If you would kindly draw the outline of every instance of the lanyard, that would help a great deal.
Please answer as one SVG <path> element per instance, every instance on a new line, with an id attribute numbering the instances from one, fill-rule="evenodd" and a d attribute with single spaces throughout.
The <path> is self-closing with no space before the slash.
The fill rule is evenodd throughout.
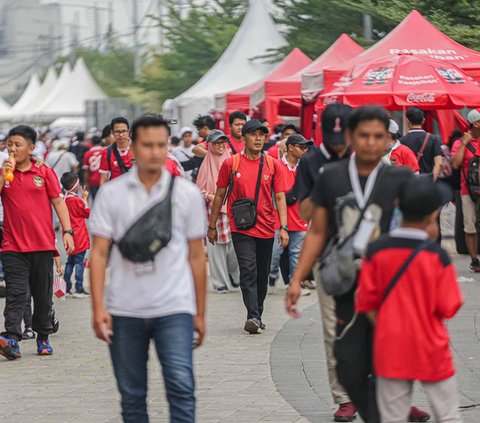
<path id="1" fill-rule="evenodd" d="M 356 154 L 355 152 L 350 156 L 349 167 L 349 176 L 353 191 L 358 206 L 362 211 L 366 206 L 367 202 L 372 192 L 380 169 L 383 164 L 381 160 L 373 171 L 372 171 L 368 177 L 364 192 L 362 191 L 359 179 L 358 172 L 355 160 Z"/>

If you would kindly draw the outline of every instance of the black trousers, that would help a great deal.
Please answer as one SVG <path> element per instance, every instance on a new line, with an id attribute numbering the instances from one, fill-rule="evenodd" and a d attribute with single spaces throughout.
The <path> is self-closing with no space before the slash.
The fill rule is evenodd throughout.
<path id="1" fill-rule="evenodd" d="M 32 307 L 32 299 L 30 291 L 30 287 L 28 285 L 28 290 L 25 305 L 23 320 L 24 320 L 24 325 L 25 329 L 30 328 L 32 328 L 32 314 L 33 316 Z"/>
<path id="2" fill-rule="evenodd" d="M 92 202 L 94 201 L 96 196 L 98 192 L 100 187 L 98 186 L 90 186 L 89 188 L 90 194 L 92 198 Z"/>
<path id="3" fill-rule="evenodd" d="M 373 343 L 373 327 L 365 314 L 358 314 L 354 324 L 344 333 L 345 327 L 350 323 L 354 315 L 354 301 L 342 300 L 336 302 L 337 326 L 337 338 L 344 334 L 342 339 L 335 341 L 334 354 L 337 361 L 336 369 L 339 382 L 344 387 L 364 422 L 369 423 L 381 423 L 376 401 L 375 382 L 372 353 Z"/>
<path id="4" fill-rule="evenodd" d="M 5 331 L 2 336 L 20 341 L 22 336 L 22 322 L 27 294 L 29 287 L 34 303 L 34 308 L 32 322 L 32 328 L 41 338 L 50 335 L 53 329 L 51 319 L 53 300 L 53 251 L 23 253 L 11 252 L 3 252 L 1 257 L 3 262 L 6 286 L 6 300 L 4 313 L 5 321 Z"/>
<path id="5" fill-rule="evenodd" d="M 267 294 L 270 269 L 274 238 L 266 239 L 257 238 L 242 234 L 233 232 L 232 237 L 240 271 L 240 285 L 244 303 L 247 309 L 247 319 L 257 318 L 260 321 L 263 312 L 265 299 Z"/>

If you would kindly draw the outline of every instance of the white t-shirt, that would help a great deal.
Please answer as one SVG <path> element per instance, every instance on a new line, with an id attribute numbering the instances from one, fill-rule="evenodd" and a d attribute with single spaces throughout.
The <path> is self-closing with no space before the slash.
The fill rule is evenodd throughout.
<path id="1" fill-rule="evenodd" d="M 32 153 L 32 155 L 39 158 L 43 160 L 45 156 L 45 154 L 47 150 L 45 143 L 42 141 L 36 141 L 34 150 Z"/>
<path id="2" fill-rule="evenodd" d="M 194 146 L 193 145 L 189 147 L 188 148 L 182 145 L 180 145 L 172 150 L 172 154 L 179 160 L 179 162 L 187 161 L 192 158 L 196 156 L 194 155 L 193 150 Z M 192 175 L 193 171 L 189 171 L 185 172 L 185 179 L 192 181 Z"/>
<path id="3" fill-rule="evenodd" d="M 46 164 L 54 170 L 59 180 L 60 180 L 63 175 L 68 172 L 71 172 L 74 165 L 79 165 L 76 155 L 68 151 L 62 151 L 52 152 L 48 155 L 46 160 Z"/>
<path id="4" fill-rule="evenodd" d="M 116 246 L 112 248 L 110 259 L 110 282 L 107 288 L 106 301 L 107 310 L 111 315 L 141 318 L 153 318 L 182 313 L 196 315 L 196 300 L 193 276 L 188 259 L 189 251 L 188 242 L 204 238 L 207 227 L 205 202 L 198 187 L 182 178 L 176 178 L 172 198 L 172 238 L 168 245 L 157 254 L 152 269 L 145 270 L 142 266 L 124 259 Z M 171 176 L 168 171 L 163 171 L 160 179 L 149 194 L 139 179 L 136 165 L 129 172 L 102 186 L 95 200 L 90 220 L 90 227 L 92 235 L 118 242 L 137 219 L 155 204 L 162 200 L 167 194 Z"/>

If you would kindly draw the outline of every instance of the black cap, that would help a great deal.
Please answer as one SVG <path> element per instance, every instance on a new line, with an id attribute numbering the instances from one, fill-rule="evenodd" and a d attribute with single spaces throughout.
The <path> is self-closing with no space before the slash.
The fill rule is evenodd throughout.
<path id="1" fill-rule="evenodd" d="M 216 142 L 220 139 L 227 139 L 227 137 L 224 133 L 224 132 L 220 130 L 215 129 L 211 131 L 206 138 L 206 141 L 209 142 L 215 143 Z"/>
<path id="2" fill-rule="evenodd" d="M 345 137 L 344 133 L 347 128 L 348 118 L 353 110 L 351 106 L 340 104 L 334 104 L 327 106 L 322 115 L 322 121 L 323 141 L 330 145 L 340 145 L 345 144 Z"/>
<path id="3" fill-rule="evenodd" d="M 242 136 L 243 136 L 248 133 L 254 132 L 259 129 L 260 129 L 266 134 L 268 134 L 268 128 L 265 127 L 262 123 L 255 119 L 253 119 L 247 122 L 246 122 L 242 129 Z"/>
<path id="4" fill-rule="evenodd" d="M 312 145 L 314 144 L 313 141 L 306 140 L 302 135 L 298 134 L 294 134 L 290 136 L 289 136 L 286 143 L 286 146 L 293 145 Z"/>
<path id="5" fill-rule="evenodd" d="M 285 124 L 281 131 L 282 135 L 287 129 L 293 129 L 297 135 L 299 132 L 297 126 L 296 126 L 293 124 Z"/>

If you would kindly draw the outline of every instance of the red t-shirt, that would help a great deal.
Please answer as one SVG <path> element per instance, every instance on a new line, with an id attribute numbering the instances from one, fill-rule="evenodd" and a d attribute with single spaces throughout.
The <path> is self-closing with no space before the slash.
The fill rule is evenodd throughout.
<path id="1" fill-rule="evenodd" d="M 397 140 L 397 142 L 393 148 L 390 157 L 390 161 L 393 166 L 405 166 L 410 168 L 415 173 L 419 172 L 420 170 L 416 156 L 410 148 L 401 144 Z"/>
<path id="2" fill-rule="evenodd" d="M 85 219 L 90 218 L 90 210 L 87 204 L 82 198 L 75 194 L 75 195 L 67 197 L 65 201 L 68 209 L 72 228 L 74 232 L 74 241 L 75 249 L 72 255 L 78 254 L 87 250 L 90 248 L 90 239 Z"/>
<path id="3" fill-rule="evenodd" d="M 287 206 L 287 215 L 288 221 L 289 231 L 306 231 L 308 228 L 308 222 L 301 219 L 299 214 L 298 203 L 291 206 Z M 286 192 L 290 191 L 293 187 L 295 183 L 298 168 L 298 164 L 293 168 L 289 165 L 284 156 L 280 162 L 283 166 L 282 167 L 282 177 L 285 182 L 285 190 Z M 280 220 L 277 213 L 275 213 L 276 219 L 276 229 L 280 231 Z"/>
<path id="4" fill-rule="evenodd" d="M 455 370 L 449 343 L 449 337 L 444 321 L 454 316 L 462 305 L 462 297 L 454 266 L 450 261 L 446 252 L 436 244 L 418 254 L 405 271 L 382 304 L 382 297 L 394 276 L 421 241 L 413 239 L 383 236 L 369 246 L 361 269 L 356 300 L 356 311 L 363 313 L 379 309 L 375 325 L 374 342 L 374 366 L 376 375 L 385 378 L 415 380 L 426 382 L 436 382 L 452 377 Z M 391 231 L 392 234 L 404 229 Z"/>
<path id="5" fill-rule="evenodd" d="M 122 175 L 120 167 L 117 162 L 115 155 L 112 148 L 111 155 L 110 166 L 108 160 L 108 148 L 105 148 L 102 153 L 102 156 L 99 173 L 102 174 L 108 174 L 111 170 L 111 174 L 110 181 Z M 122 159 L 126 167 L 132 167 L 135 159 L 131 151 L 129 146 L 125 151 L 119 151 Z"/>
<path id="6" fill-rule="evenodd" d="M 165 167 L 167 171 L 169 171 L 170 174 L 174 176 L 180 176 L 180 174 L 179 172 L 176 164 L 175 161 L 170 158 L 167 157 L 165 164 Z"/>
<path id="7" fill-rule="evenodd" d="M 228 135 L 228 138 L 230 142 L 234 149 L 235 149 L 236 153 L 233 153 L 230 147 L 230 145 L 227 141 L 227 148 L 231 155 L 238 154 L 239 154 L 244 151 L 245 145 L 242 140 L 238 141 L 237 141 L 230 135 Z"/>
<path id="8" fill-rule="evenodd" d="M 246 197 L 254 199 L 259 171 L 260 159 L 254 160 L 250 160 L 242 154 L 239 167 L 233 185 L 233 189 L 229 196 L 227 209 L 232 232 L 236 232 L 263 239 L 274 238 L 275 234 L 275 217 L 276 211 L 274 210 L 272 194 L 272 174 L 268 166 L 266 157 L 264 161 L 257 207 L 257 224 L 252 228 L 248 230 L 238 230 L 235 226 L 232 210 L 232 205 L 235 200 Z M 222 163 L 217 183 L 217 186 L 221 188 L 228 188 L 230 182 L 233 163 L 233 158 L 229 158 Z M 278 160 L 274 160 L 273 190 L 275 194 L 286 190 L 280 162 Z"/>
<path id="9" fill-rule="evenodd" d="M 272 157 L 276 159 L 278 159 L 279 151 L 280 144 L 277 144 L 267 150 L 267 153 Z"/>
<path id="10" fill-rule="evenodd" d="M 474 156 L 467 146 L 465 149 L 463 161 L 461 167 L 461 195 L 469 195 L 469 191 L 466 182 L 465 176 L 468 176 L 468 172 L 469 164 L 471 160 Z M 452 147 L 451 151 L 451 155 L 452 159 L 457 153 L 462 144 L 462 139 L 455 141 Z M 480 154 L 478 147 L 478 140 L 472 140 L 470 144 L 476 151 L 476 156 L 479 156 Z"/>
<path id="11" fill-rule="evenodd" d="M 51 200 L 63 196 L 57 176 L 53 170 L 45 166 L 37 168 L 33 162 L 31 168 L 24 172 L 15 169 L 13 182 L 6 182 L 1 193 L 4 210 L 4 220 L 3 224 L 4 234 L 2 245 L 2 251 L 26 252 L 55 251 L 55 235 L 53 227 L 53 221 Z"/>
<path id="12" fill-rule="evenodd" d="M 86 152 L 84 158 L 83 167 L 81 167 L 85 170 L 89 170 L 89 186 L 99 186 L 101 177 L 100 172 L 99 173 L 104 147 L 99 146 L 95 146 Z"/>

